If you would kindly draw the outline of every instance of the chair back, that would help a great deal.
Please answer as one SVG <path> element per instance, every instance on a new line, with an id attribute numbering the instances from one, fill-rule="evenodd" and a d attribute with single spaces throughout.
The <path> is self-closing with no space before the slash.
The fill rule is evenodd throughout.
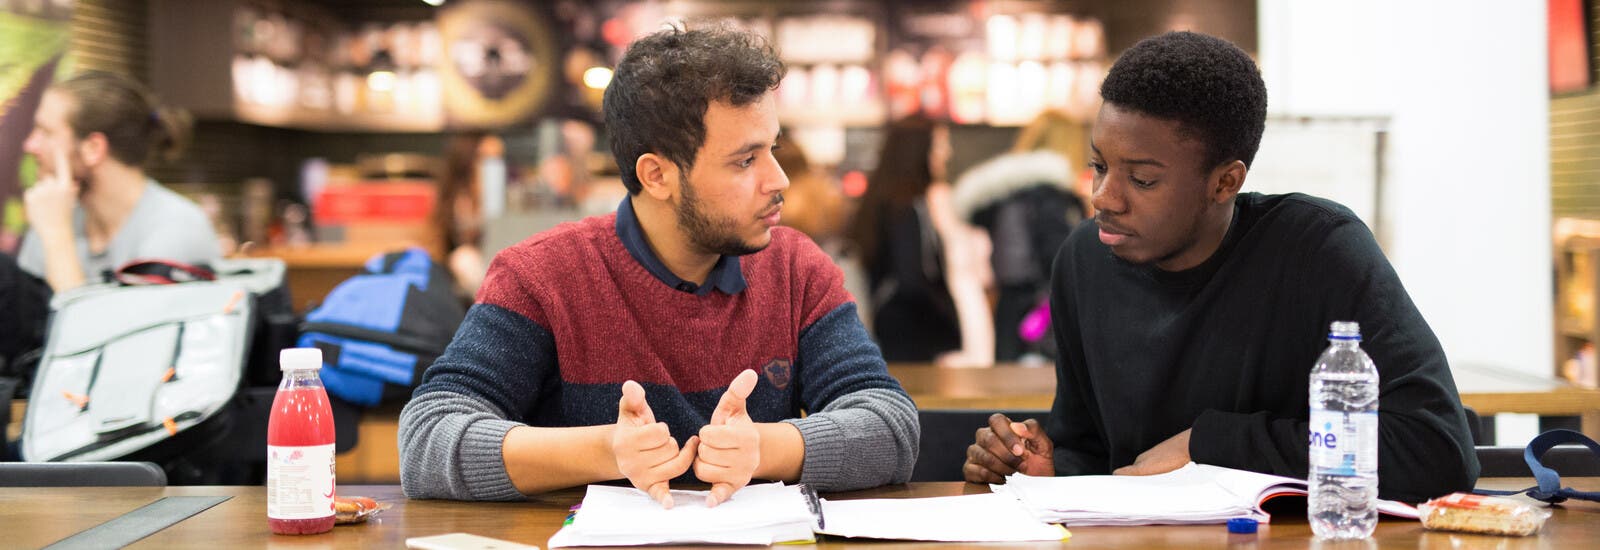
<path id="1" fill-rule="evenodd" d="M 167 476 L 161 468 L 150 462 L 10 462 L 0 464 L 0 487 L 84 487 L 107 486 L 137 486 L 160 487 L 167 485 Z"/>
<path id="2" fill-rule="evenodd" d="M 1050 412 L 1046 410 L 967 410 L 933 409 L 919 411 L 919 421 L 921 425 L 921 435 L 918 460 L 914 468 L 911 481 L 964 481 L 962 467 L 966 459 L 967 448 L 975 442 L 975 434 L 978 429 L 988 426 L 988 418 L 994 413 L 999 412 L 1018 422 L 1031 418 L 1038 419 L 1042 425 Z"/>
<path id="3" fill-rule="evenodd" d="M 1478 446 L 1476 451 L 1480 466 L 1480 478 L 1499 477 L 1532 477 L 1533 475 L 1526 462 L 1523 447 L 1501 446 Z M 1564 445 L 1552 448 L 1543 455 L 1541 462 L 1564 477 L 1589 477 L 1600 476 L 1600 462 L 1589 449 L 1578 445 Z"/>

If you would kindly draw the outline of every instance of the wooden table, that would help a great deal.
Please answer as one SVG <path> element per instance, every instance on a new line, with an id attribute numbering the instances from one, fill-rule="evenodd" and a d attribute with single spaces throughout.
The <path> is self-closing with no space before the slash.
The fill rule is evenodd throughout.
<path id="1" fill-rule="evenodd" d="M 1002 409 L 1051 409 L 1056 386 L 1055 369 L 1053 365 L 1029 367 L 1003 365 L 990 368 L 945 368 L 924 364 L 896 363 L 888 365 L 890 374 L 900 381 L 919 409 L 960 409 L 979 410 Z"/>
<path id="2" fill-rule="evenodd" d="M 891 364 L 888 370 L 901 382 L 919 408 L 983 410 L 1021 409 L 1050 409 L 1056 383 L 1053 366 L 1029 367 L 1005 366 L 983 369 L 942 368 L 924 364 Z M 1562 381 L 1490 369 L 1457 367 L 1455 374 L 1463 402 L 1486 418 L 1501 412 L 1581 416 L 1583 432 L 1600 440 L 1600 390 L 1578 388 Z M 339 478 L 364 483 L 397 483 L 399 478 L 396 448 L 399 405 L 389 405 L 366 412 L 360 426 L 360 444 L 339 457 Z M 13 411 L 9 437 L 16 438 L 26 401 L 16 399 L 12 404 Z"/>
<path id="3" fill-rule="evenodd" d="M 891 364 L 888 370 L 900 381 L 920 409 L 1049 409 L 1053 402 L 1055 387 L 1055 369 L 1049 365 L 1038 367 L 1004 366 L 982 369 L 943 368 L 920 364 Z M 1456 367 L 1453 372 L 1463 403 L 1485 418 L 1502 412 L 1525 413 L 1553 416 L 1579 416 L 1582 420 L 1582 429 L 1589 437 L 1600 439 L 1600 390 L 1577 387 L 1560 380 L 1488 368 Z"/>
<path id="4" fill-rule="evenodd" d="M 265 490 L 261 487 L 75 488 L 0 488 L 0 524 L 4 529 L 3 547 L 41 547 L 116 517 L 163 496 L 198 495 L 228 495 L 234 498 L 155 534 L 134 545 L 143 548 L 402 548 L 406 538 L 462 531 L 544 547 L 572 507 L 582 499 L 580 490 L 560 491 L 523 503 L 475 503 L 405 500 L 397 486 L 342 486 L 342 494 L 370 496 L 395 505 L 368 523 L 336 527 L 330 534 L 296 537 L 271 535 L 265 520 Z M 1069 542 L 993 545 L 1007 547 L 1052 548 L 1307 548 L 1313 543 L 1305 518 L 1281 515 L 1255 537 L 1229 535 L 1221 525 L 1074 528 Z M 1580 502 L 1553 509 L 1554 514 L 1537 537 L 1515 538 L 1425 531 L 1418 522 L 1391 519 L 1380 522 L 1371 545 L 1323 545 L 1338 548 L 1491 548 L 1499 550 L 1586 547 L 1600 540 L 1600 505 Z M 984 486 L 953 482 L 902 485 L 833 496 L 827 498 L 892 498 L 942 496 L 988 491 Z M 959 548 L 973 545 L 858 541 L 830 538 L 806 547 L 927 548 Z M 1491 488 L 1522 488 L 1532 483 L 1527 479 L 1493 479 L 1479 485 Z M 1600 478 L 1573 478 L 1567 484 L 1590 490 L 1600 489 Z"/>

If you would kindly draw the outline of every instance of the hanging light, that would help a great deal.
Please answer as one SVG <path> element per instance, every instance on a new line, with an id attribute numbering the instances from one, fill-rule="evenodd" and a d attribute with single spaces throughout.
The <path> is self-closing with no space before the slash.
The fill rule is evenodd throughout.
<path id="1" fill-rule="evenodd" d="M 369 88 L 374 91 L 381 92 L 389 92 L 393 91 L 395 86 L 396 76 L 393 71 L 376 71 L 369 74 L 367 78 L 367 83 Z"/>
<path id="2" fill-rule="evenodd" d="M 371 70 L 367 77 L 368 88 L 376 92 L 392 92 L 395 88 L 397 78 L 395 73 L 392 57 L 387 50 L 380 50 L 374 56 L 370 66 Z"/>
<path id="3" fill-rule="evenodd" d="M 583 73 L 582 78 L 584 85 L 592 89 L 601 90 L 605 89 L 613 78 L 613 71 L 609 68 L 598 66 L 587 68 Z"/>

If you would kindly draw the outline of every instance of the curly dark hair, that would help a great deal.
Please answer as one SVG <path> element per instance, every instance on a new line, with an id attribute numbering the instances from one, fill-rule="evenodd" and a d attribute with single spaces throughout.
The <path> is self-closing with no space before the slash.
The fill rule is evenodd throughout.
<path id="1" fill-rule="evenodd" d="M 685 171 L 691 170 L 697 151 L 703 146 L 706 133 L 704 118 L 710 101 L 726 102 L 739 107 L 750 105 L 778 86 L 786 70 L 773 48 L 762 36 L 722 25 L 686 30 L 674 28 L 654 33 L 634 41 L 616 67 L 613 79 L 603 95 L 603 112 L 612 150 L 616 158 L 624 185 L 635 196 L 643 189 L 635 170 L 636 159 L 648 152 L 662 155 Z"/>
<path id="2" fill-rule="evenodd" d="M 1207 167 L 1238 159 L 1249 167 L 1258 149 L 1264 130 L 1267 100 L 1265 85 L 1256 64 L 1245 52 L 1226 40 L 1182 30 L 1143 39 L 1119 57 L 1110 70 L 1101 87 L 1101 96 L 1107 102 L 1151 116 L 1179 122 L 1184 130 L 1203 143 L 1207 152 Z"/>

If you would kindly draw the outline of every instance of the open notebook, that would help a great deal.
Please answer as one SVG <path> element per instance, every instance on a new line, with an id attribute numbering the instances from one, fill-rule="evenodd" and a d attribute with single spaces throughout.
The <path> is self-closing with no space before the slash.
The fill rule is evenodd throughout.
<path id="1" fill-rule="evenodd" d="M 774 483 L 748 486 L 714 509 L 705 507 L 706 491 L 672 491 L 675 507 L 666 510 L 638 489 L 592 485 L 570 522 L 548 541 L 549 548 L 581 546 L 629 546 L 659 544 L 727 544 L 760 545 L 815 541 L 814 533 L 848 537 L 957 542 L 999 542 L 1060 541 L 1070 536 L 1064 528 L 1037 521 L 1013 496 L 1001 494 L 979 494 L 948 497 L 822 501 L 801 486 Z"/>
<path id="2" fill-rule="evenodd" d="M 1119 476 L 1103 475 L 1060 477 L 1035 477 L 1018 474 L 1007 476 L 1007 484 L 990 486 L 995 491 L 1013 495 L 1040 520 L 1069 526 L 1224 523 L 1231 518 L 1248 517 L 1263 521 L 1271 519 L 1261 505 L 1274 497 L 1308 494 L 1306 480 L 1191 463 L 1170 473 L 1150 476 Z M 1399 502 L 1379 500 L 1380 513 L 1416 519 L 1419 512 L 1413 507 Z"/>

